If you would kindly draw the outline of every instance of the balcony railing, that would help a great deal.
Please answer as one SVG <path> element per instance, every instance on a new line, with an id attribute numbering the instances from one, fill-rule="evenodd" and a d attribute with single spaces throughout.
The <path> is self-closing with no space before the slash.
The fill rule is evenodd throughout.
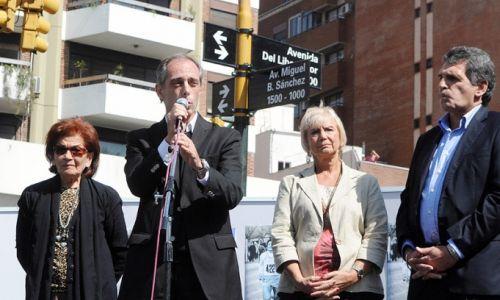
<path id="1" fill-rule="evenodd" d="M 113 3 L 130 7 L 134 8 L 148 11 L 162 15 L 173 17 L 177 17 L 183 20 L 189 21 L 193 21 L 194 17 L 190 14 L 152 4 L 146 3 L 140 1 L 132 0 L 80 0 L 68 2 L 67 6 L 67 10 L 72 10 L 82 8 L 91 7 L 95 7 L 104 4 L 109 3 Z"/>
<path id="2" fill-rule="evenodd" d="M 196 25 L 191 15 L 174 10 L 134 0 L 106 0 L 102 1 L 90 0 L 82 0 L 67 4 L 71 9 L 63 12 L 66 24 L 62 39 L 77 43 L 160 60 L 178 53 L 187 53 L 195 49 L 196 39 Z"/>
<path id="3" fill-rule="evenodd" d="M 84 117 L 94 125 L 102 127 L 125 131 L 146 127 L 151 125 L 161 119 L 164 115 L 164 105 L 160 102 L 156 93 L 154 90 L 155 84 L 150 82 L 120 76 L 111 74 L 103 74 L 74 79 L 65 80 L 61 95 L 61 100 L 60 118 L 66 118 L 80 116 Z"/>
<path id="4" fill-rule="evenodd" d="M 86 77 L 64 80 L 64 88 L 74 87 L 106 82 L 109 83 L 113 83 L 133 87 L 154 91 L 155 89 L 155 84 L 150 82 L 136 79 L 129 78 L 117 75 L 111 74 L 103 74 L 99 75 L 95 75 Z"/>

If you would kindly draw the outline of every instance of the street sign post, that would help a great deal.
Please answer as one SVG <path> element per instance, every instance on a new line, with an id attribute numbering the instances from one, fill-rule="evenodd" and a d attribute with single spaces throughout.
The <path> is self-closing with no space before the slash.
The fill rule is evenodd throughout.
<path id="1" fill-rule="evenodd" d="M 211 62 L 228 66 L 234 67 L 236 59 L 236 39 L 237 33 L 235 30 L 223 27 L 208 23 L 205 23 L 204 38 L 204 60 Z"/>
<path id="2" fill-rule="evenodd" d="M 298 61 L 307 60 L 310 62 L 309 71 L 310 75 L 308 82 L 310 88 L 321 89 L 322 80 L 321 79 L 321 54 L 288 44 L 280 42 L 258 35 L 252 35 L 252 70 L 257 71 L 281 65 L 291 64 Z M 235 47 L 237 31 L 233 29 L 227 28 L 209 23 L 205 23 L 204 44 L 204 60 L 211 62 L 228 66 L 235 66 Z"/>
<path id="3" fill-rule="evenodd" d="M 212 115 L 228 116 L 232 116 L 234 113 L 234 77 L 226 80 L 215 83 L 212 86 Z"/>
<path id="4" fill-rule="evenodd" d="M 260 71 L 253 74 L 250 81 L 249 92 L 249 110 L 255 110 L 288 104 L 295 104 L 308 98 L 309 94 L 310 65 L 309 61 L 302 61 L 282 66 L 275 67 L 271 69 Z"/>

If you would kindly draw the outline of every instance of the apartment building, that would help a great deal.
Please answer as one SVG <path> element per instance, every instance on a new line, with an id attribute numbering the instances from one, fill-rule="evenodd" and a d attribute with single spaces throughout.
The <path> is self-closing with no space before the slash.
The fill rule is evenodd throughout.
<path id="1" fill-rule="evenodd" d="M 3 75 L 2 86 L 1 103 L 0 137 L 39 143 L 43 143 L 46 132 L 57 119 L 78 116 L 84 117 L 96 126 L 100 135 L 104 153 L 123 155 L 126 131 L 147 126 L 161 119 L 164 110 L 154 91 L 155 69 L 161 59 L 177 53 L 189 53 L 201 59 L 203 43 L 203 22 L 210 22 L 218 25 L 235 28 L 238 0 L 209 0 L 199 1 L 187 0 L 121 1 L 71 0 L 63 2 L 62 11 L 53 16 L 43 15 L 51 22 L 52 28 L 46 38 L 51 46 L 47 52 L 34 55 L 19 52 L 20 28 L 11 34 L 0 34 L 0 69 Z M 205 76 L 207 85 L 229 77 L 233 69 L 203 62 L 203 66 L 207 71 Z M 200 101 L 200 111 L 204 116 L 210 110 L 211 98 L 207 92 Z M 35 77 L 36 84 L 29 87 L 18 70 Z M 254 18 L 257 25 L 258 1 L 252 1 Z M 24 93 L 17 93 L 17 87 L 25 89 Z"/>
<path id="2" fill-rule="evenodd" d="M 395 165 L 408 166 L 414 146 L 419 136 L 434 125 L 443 113 L 437 95 L 437 73 L 440 67 L 442 55 L 451 47 L 457 45 L 469 45 L 479 47 L 489 52 L 496 64 L 500 66 L 500 50 L 497 46 L 499 42 L 500 24 L 497 20 L 500 10 L 500 2 L 493 0 L 369 0 L 267 0 L 261 2 L 259 13 L 259 26 L 260 34 L 292 44 L 308 48 L 323 54 L 323 85 L 321 90 L 313 92 L 307 103 L 302 103 L 295 109 L 296 125 L 305 108 L 311 105 L 317 105 L 321 101 L 335 109 L 343 120 L 347 131 L 348 143 L 357 146 L 365 145 L 367 151 L 376 150 L 384 161 Z M 499 102 L 492 101 L 490 108 L 497 111 L 500 107 Z"/>

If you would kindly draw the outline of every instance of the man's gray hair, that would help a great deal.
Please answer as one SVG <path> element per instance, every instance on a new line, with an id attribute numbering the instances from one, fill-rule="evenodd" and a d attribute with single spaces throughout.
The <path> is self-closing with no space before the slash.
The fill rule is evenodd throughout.
<path id="1" fill-rule="evenodd" d="M 488 86 L 487 90 L 482 97 L 482 105 L 487 106 L 491 100 L 494 87 L 495 87 L 495 66 L 487 52 L 479 48 L 464 46 L 457 46 L 449 50 L 443 57 L 445 64 L 452 65 L 458 64 L 464 61 L 466 62 L 466 68 L 465 72 L 467 77 L 473 85 L 477 85 L 481 83 L 486 82 Z"/>
<path id="2" fill-rule="evenodd" d="M 203 79 L 203 70 L 199 62 L 194 58 L 186 54 L 177 54 L 161 61 L 156 70 L 156 84 L 161 85 L 164 83 L 168 76 L 168 73 L 167 68 L 170 63 L 171 62 L 178 59 L 186 59 L 192 62 L 196 65 L 200 72 L 199 78 L 200 82 L 201 83 Z"/>

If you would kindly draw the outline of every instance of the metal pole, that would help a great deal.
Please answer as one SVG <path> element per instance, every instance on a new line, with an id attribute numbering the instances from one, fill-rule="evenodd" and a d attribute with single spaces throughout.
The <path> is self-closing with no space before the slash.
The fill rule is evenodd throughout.
<path id="1" fill-rule="evenodd" d="M 235 129 L 239 131 L 242 137 L 241 148 L 242 174 L 242 180 L 241 185 L 244 195 L 246 195 L 247 163 L 248 133 L 249 116 L 248 113 L 248 96 L 249 76 L 251 68 L 252 38 L 252 15 L 250 5 L 250 0 L 239 0 L 239 7 L 237 19 L 237 27 L 239 32 L 237 36 L 237 44 L 235 90 L 235 120 L 234 125 Z"/>

